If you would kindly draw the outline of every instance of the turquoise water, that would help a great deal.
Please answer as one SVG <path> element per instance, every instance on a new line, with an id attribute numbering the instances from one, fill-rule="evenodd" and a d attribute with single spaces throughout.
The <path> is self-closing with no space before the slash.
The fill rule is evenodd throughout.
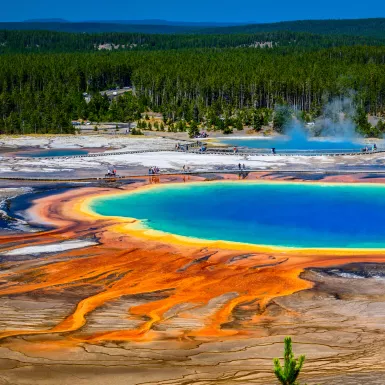
<path id="1" fill-rule="evenodd" d="M 150 228 L 180 235 L 212 240 L 222 240 L 256 244 L 296 247 L 357 248 L 385 248 L 385 186 L 377 185 L 345 185 L 293 183 L 262 183 L 236 182 L 230 183 L 209 182 L 171 185 L 164 185 L 128 194 L 98 198 L 91 203 L 91 209 L 101 215 L 139 218 Z"/>
<path id="2" fill-rule="evenodd" d="M 80 149 L 47 149 L 45 150 L 37 151 L 21 153 L 17 154 L 17 156 L 26 157 L 31 157 L 35 158 L 44 157 L 49 157 L 70 156 L 82 155 L 86 155 L 90 152 L 88 150 Z"/>
<path id="3" fill-rule="evenodd" d="M 361 148 L 366 147 L 363 143 L 351 141 L 340 141 L 308 139 L 303 137 L 289 139 L 282 137 L 276 137 L 278 138 L 258 139 L 247 138 L 243 139 L 236 139 L 228 138 L 219 140 L 222 143 L 231 146 L 242 147 L 246 147 L 254 149 L 269 150 L 274 147 L 277 153 L 298 151 L 305 152 L 325 152 L 329 153 L 340 152 L 359 152 Z"/>

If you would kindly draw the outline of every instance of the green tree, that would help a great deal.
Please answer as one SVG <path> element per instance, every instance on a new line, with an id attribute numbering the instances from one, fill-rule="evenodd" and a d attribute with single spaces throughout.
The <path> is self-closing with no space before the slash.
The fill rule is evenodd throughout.
<path id="1" fill-rule="evenodd" d="M 190 138 L 194 138 L 195 136 L 199 134 L 198 124 L 193 120 L 191 123 L 188 131 L 189 135 Z"/>
<path id="2" fill-rule="evenodd" d="M 143 135 L 143 132 L 139 129 L 133 128 L 131 132 L 132 135 Z"/>
<path id="3" fill-rule="evenodd" d="M 239 117 L 236 122 L 236 129 L 239 131 L 243 130 L 243 126 L 242 121 Z"/>
<path id="4" fill-rule="evenodd" d="M 283 385 L 299 385 L 297 379 L 301 371 L 306 356 L 302 355 L 297 359 L 294 358 L 294 354 L 292 350 L 292 342 L 291 337 L 286 337 L 284 340 L 284 367 L 281 366 L 280 359 L 276 358 L 273 360 L 274 364 L 274 371 L 275 375 L 279 381 Z"/>
<path id="5" fill-rule="evenodd" d="M 260 131 L 262 128 L 264 121 L 264 117 L 262 113 L 260 112 L 255 112 L 253 116 L 253 127 L 255 131 Z"/>
<path id="6" fill-rule="evenodd" d="M 193 114 L 192 112 L 193 120 L 197 122 L 199 121 L 199 110 L 196 104 L 195 104 L 193 108 Z"/>
<path id="7" fill-rule="evenodd" d="M 283 134 L 285 126 L 288 125 L 291 119 L 291 112 L 288 106 L 277 106 L 275 110 L 273 120 L 273 126 L 276 131 Z"/>
<path id="8" fill-rule="evenodd" d="M 233 132 L 233 131 L 232 127 L 228 126 L 226 127 L 224 127 L 223 130 L 223 134 L 227 134 L 226 135 L 234 133 Z"/>
<path id="9" fill-rule="evenodd" d="M 368 137 L 371 136 L 376 136 L 372 127 L 368 120 L 368 118 L 364 108 L 360 106 L 360 107 L 357 108 L 356 113 L 354 120 L 357 126 L 357 130 L 363 135 Z"/>
<path id="10" fill-rule="evenodd" d="M 385 132 L 385 122 L 381 120 L 379 120 L 376 126 L 377 129 L 380 134 L 383 135 Z"/>
<path id="11" fill-rule="evenodd" d="M 179 121 L 177 124 L 177 130 L 180 132 L 182 132 L 186 131 L 186 125 L 185 121 Z"/>

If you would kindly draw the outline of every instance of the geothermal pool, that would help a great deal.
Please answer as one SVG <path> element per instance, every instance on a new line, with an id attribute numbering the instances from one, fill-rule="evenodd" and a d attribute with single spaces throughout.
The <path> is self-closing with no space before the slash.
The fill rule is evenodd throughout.
<path id="1" fill-rule="evenodd" d="M 145 227 L 179 235 L 210 240 L 220 240 L 261 245 L 282 246 L 304 248 L 385 248 L 385 186 L 376 184 L 339 184 L 268 182 L 206 182 L 186 184 L 166 184 L 138 190 L 125 194 L 100 197 L 91 201 L 89 208 L 96 213 L 105 216 L 116 216 L 140 219 Z"/>
<path id="2" fill-rule="evenodd" d="M 310 139 L 302 137 L 294 138 L 276 137 L 278 138 L 221 138 L 219 142 L 228 146 L 245 147 L 254 149 L 269 150 L 274 147 L 277 153 L 282 152 L 326 152 L 330 153 L 341 152 L 359 152 L 365 145 L 364 143 L 357 141 L 347 141 Z"/>
<path id="3" fill-rule="evenodd" d="M 44 150 L 39 150 L 27 152 L 21 152 L 16 154 L 16 156 L 25 157 L 31 157 L 35 158 L 46 157 L 63 157 L 67 156 L 86 155 L 90 152 L 89 151 L 85 149 L 42 149 Z"/>

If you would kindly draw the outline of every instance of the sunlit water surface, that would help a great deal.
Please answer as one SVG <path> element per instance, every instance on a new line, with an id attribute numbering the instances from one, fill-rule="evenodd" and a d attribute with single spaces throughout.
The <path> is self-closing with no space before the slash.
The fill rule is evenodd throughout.
<path id="1" fill-rule="evenodd" d="M 363 142 L 350 140 L 331 140 L 309 139 L 305 137 L 300 137 L 288 138 L 284 137 L 268 138 L 233 138 L 223 138 L 219 139 L 220 143 L 230 146 L 241 147 L 245 147 L 253 149 L 259 149 L 263 152 L 272 148 L 275 148 L 277 153 L 288 152 L 307 152 L 311 153 L 318 152 L 332 153 L 345 152 L 360 152 L 360 150 L 366 146 Z M 371 144 L 367 145 L 371 149 Z"/>
<path id="2" fill-rule="evenodd" d="M 101 215 L 137 218 L 143 221 L 144 225 L 153 229 L 185 236 L 211 240 L 221 240 L 253 244 L 298 247 L 343 248 L 385 248 L 385 186 L 378 185 L 330 184 L 243 182 L 208 182 L 200 183 L 164 185 L 127 194 L 97 198 L 92 201 L 90 208 Z"/>

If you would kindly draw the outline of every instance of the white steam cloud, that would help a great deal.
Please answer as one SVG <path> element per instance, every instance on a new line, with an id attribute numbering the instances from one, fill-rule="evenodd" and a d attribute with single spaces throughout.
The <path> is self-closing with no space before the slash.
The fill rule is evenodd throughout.
<path id="1" fill-rule="evenodd" d="M 334 99 L 324 107 L 322 115 L 313 122 L 307 124 L 294 117 L 285 127 L 284 132 L 289 138 L 292 147 L 300 149 L 312 148 L 314 143 L 313 137 L 327 137 L 334 142 L 343 143 L 345 148 L 349 148 L 351 143 L 351 148 L 357 147 L 357 141 L 362 138 L 356 131 L 356 126 L 353 120 L 356 112 L 353 100 L 349 97 Z"/>

